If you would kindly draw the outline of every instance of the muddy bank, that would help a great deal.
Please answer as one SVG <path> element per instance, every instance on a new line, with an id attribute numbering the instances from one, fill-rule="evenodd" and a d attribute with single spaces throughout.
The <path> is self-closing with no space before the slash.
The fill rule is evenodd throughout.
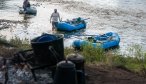
<path id="1" fill-rule="evenodd" d="M 121 68 L 115 68 L 117 67 L 110 68 L 106 66 L 100 65 L 87 65 L 86 68 L 86 73 L 88 74 L 89 78 L 87 80 L 87 84 L 145 84 L 146 80 L 145 78 L 136 74 L 132 72 L 130 72 Z"/>

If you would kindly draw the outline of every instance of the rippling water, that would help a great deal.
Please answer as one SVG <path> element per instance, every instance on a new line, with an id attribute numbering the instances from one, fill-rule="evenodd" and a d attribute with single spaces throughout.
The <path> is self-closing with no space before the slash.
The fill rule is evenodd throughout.
<path id="1" fill-rule="evenodd" d="M 34 1 L 30 1 L 33 6 L 36 6 L 37 10 L 38 11 L 36 16 L 31 16 L 19 15 L 18 11 L 20 6 L 22 6 L 22 4 L 23 0 L 0 0 L 0 20 L 4 19 L 6 21 L 2 22 L 1 21 L 0 27 L 6 22 L 7 26 L 9 26 L 4 29 L 0 30 L 0 35 L 6 36 L 7 39 L 9 39 L 16 36 L 16 37 L 20 37 L 21 39 L 26 38 L 31 39 L 40 35 L 45 32 L 48 33 L 60 33 L 65 35 L 64 43 L 66 47 L 70 46 L 73 40 L 76 39 L 81 38 L 73 35 L 77 34 L 92 34 L 103 33 L 111 31 L 116 32 L 121 36 L 120 51 L 126 51 L 127 48 L 132 44 L 137 44 L 142 45 L 146 50 L 146 33 L 145 35 L 146 29 L 146 0 L 63 0 L 48 0 L 48 2 L 41 0 Z M 55 8 L 57 8 L 60 14 L 62 19 L 64 20 L 77 17 L 90 18 L 90 20 L 87 20 L 88 24 L 87 29 L 85 30 L 76 31 L 68 33 L 62 32 L 52 32 L 51 29 L 51 25 L 49 21 L 50 16 L 54 9 Z M 14 23 L 14 21 L 20 21 L 20 23 Z"/>

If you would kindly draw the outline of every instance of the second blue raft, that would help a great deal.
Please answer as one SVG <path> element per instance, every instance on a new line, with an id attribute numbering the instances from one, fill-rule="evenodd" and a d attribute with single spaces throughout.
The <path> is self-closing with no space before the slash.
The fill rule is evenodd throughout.
<path id="1" fill-rule="evenodd" d="M 73 41 L 73 42 L 72 44 L 74 48 L 80 48 L 87 45 L 90 45 L 96 48 L 97 47 L 104 49 L 108 49 L 112 47 L 119 46 L 120 40 L 120 36 L 116 33 L 112 32 L 108 32 L 102 35 L 98 35 L 90 37 L 87 38 L 89 39 L 81 40 L 77 40 Z"/>

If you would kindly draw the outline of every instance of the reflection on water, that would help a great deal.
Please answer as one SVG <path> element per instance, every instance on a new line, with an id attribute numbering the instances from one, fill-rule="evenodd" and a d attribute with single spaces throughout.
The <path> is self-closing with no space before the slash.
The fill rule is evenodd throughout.
<path id="1" fill-rule="evenodd" d="M 129 45 L 137 43 L 141 45 L 146 45 L 146 38 L 145 40 L 146 34 L 145 35 L 146 29 L 146 24 L 145 26 L 146 20 L 146 0 L 66 0 L 63 2 L 60 2 L 63 0 L 59 0 L 59 3 L 47 2 L 43 2 L 40 0 L 39 2 L 35 1 L 30 1 L 37 9 L 37 15 L 35 16 L 25 15 L 21 15 L 18 13 L 19 7 L 23 5 L 22 4 L 23 0 L 0 0 L 0 19 L 10 20 L 11 21 L 7 24 L 14 24 L 14 26 L 10 26 L 9 28 L 2 30 L 0 30 L 0 35 L 4 35 L 8 39 L 9 39 L 16 36 L 22 38 L 20 39 L 26 38 L 31 39 L 42 34 L 43 33 L 55 33 L 64 34 L 65 37 L 64 42 L 65 46 L 70 46 L 73 40 L 83 38 L 74 35 L 90 34 L 90 35 L 108 32 L 111 31 L 119 33 L 121 37 L 120 49 L 125 51 L 126 49 Z M 61 32 L 55 31 L 57 32 L 52 32 L 51 27 L 51 23 L 49 22 L 50 16 L 53 11 L 56 7 L 57 8 L 60 15 L 63 20 L 69 19 L 77 17 L 90 18 L 90 20 L 87 20 L 87 29 L 83 30 L 66 33 L 67 32 Z M 15 23 L 12 21 L 19 21 L 22 23 Z M 64 2 L 66 1 L 72 1 L 72 3 L 68 2 Z M 144 46 L 145 48 L 146 50 L 146 46 Z"/>

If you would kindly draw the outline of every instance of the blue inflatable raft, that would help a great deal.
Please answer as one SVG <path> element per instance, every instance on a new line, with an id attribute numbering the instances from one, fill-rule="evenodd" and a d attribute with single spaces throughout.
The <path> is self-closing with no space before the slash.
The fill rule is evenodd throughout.
<path id="1" fill-rule="evenodd" d="M 87 19 L 78 18 L 76 18 L 71 20 L 60 22 L 59 21 L 58 25 L 56 25 L 56 29 L 62 31 L 69 31 L 67 32 L 72 31 L 86 28 L 86 24 L 85 20 Z"/>
<path id="2" fill-rule="evenodd" d="M 36 15 L 37 13 L 37 12 L 36 8 L 31 6 L 32 7 L 27 7 L 25 12 L 22 6 L 21 8 L 20 6 L 19 10 L 19 14 L 23 14 Z"/>
<path id="3" fill-rule="evenodd" d="M 90 45 L 96 48 L 97 47 L 99 47 L 103 49 L 107 49 L 112 47 L 119 46 L 120 40 L 120 38 L 118 34 L 113 32 L 110 32 L 106 33 L 102 35 L 92 36 L 91 38 L 91 36 L 87 38 L 89 39 L 81 40 L 77 40 L 73 41 L 72 47 L 73 46 L 75 48 L 80 48 L 87 45 Z"/>

